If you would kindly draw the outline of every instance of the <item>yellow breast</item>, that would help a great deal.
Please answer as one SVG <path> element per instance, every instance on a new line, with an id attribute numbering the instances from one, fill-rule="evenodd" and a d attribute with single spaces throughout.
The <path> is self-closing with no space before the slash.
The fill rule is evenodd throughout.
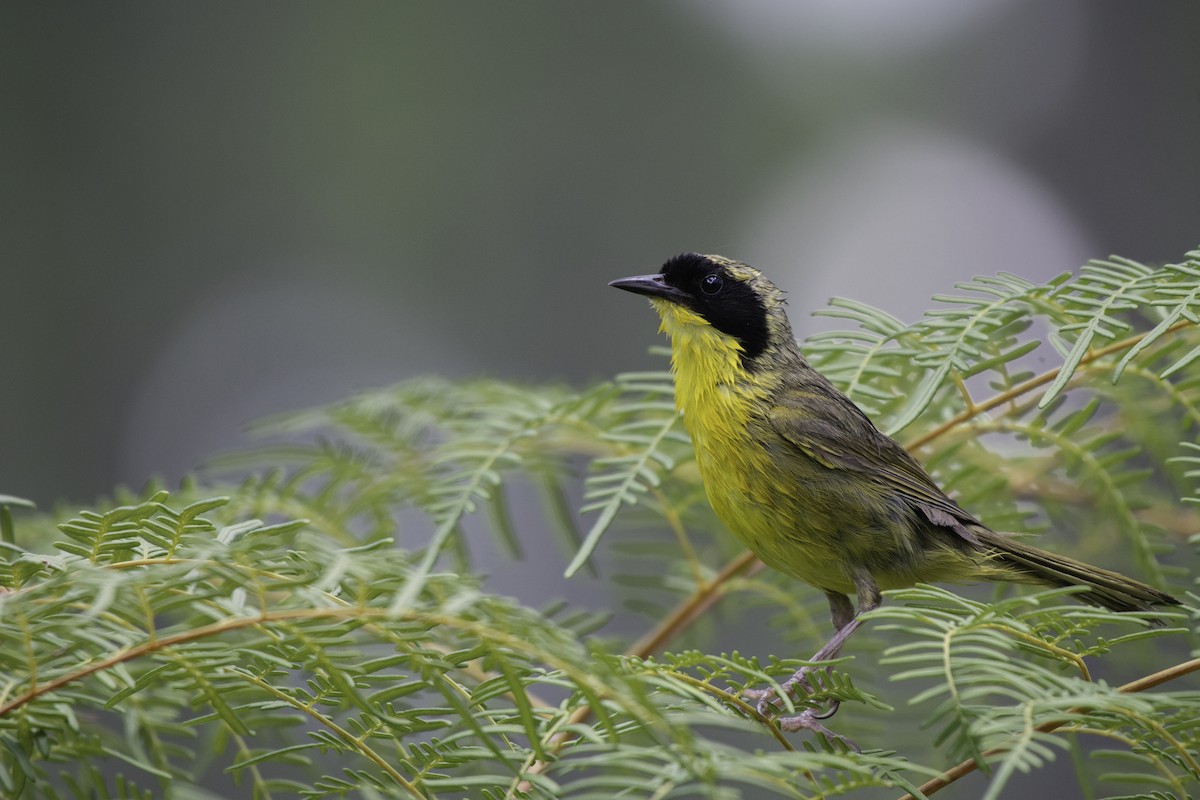
<path id="1" fill-rule="evenodd" d="M 756 498 L 766 483 L 763 479 L 772 467 L 764 449 L 752 440 L 751 426 L 755 408 L 763 403 L 767 390 L 756 383 L 741 366 L 741 347 L 737 340 L 717 330 L 701 317 L 675 304 L 655 301 L 662 319 L 662 330 L 670 335 L 672 344 L 672 365 L 675 376 L 675 399 L 693 442 L 700 471 L 710 501 L 719 518 L 752 550 L 760 550 L 750 533 L 759 526 L 746 517 L 767 498 Z"/>
<path id="2" fill-rule="evenodd" d="M 805 527 L 795 518 L 803 513 L 779 468 L 760 439 L 772 435 L 760 410 L 767 406 L 773 389 L 771 376 L 748 372 L 741 364 L 742 348 L 736 339 L 713 328 L 705 319 L 676 304 L 654 300 L 662 320 L 661 330 L 671 337 L 676 402 L 691 437 L 708 498 L 721 522 L 749 549 L 770 566 L 807 582 L 829 588 L 841 587 L 842 579 L 828 577 L 835 563 L 834 554 L 821 544 L 796 540 Z M 798 546 L 806 555 L 798 559 Z"/>

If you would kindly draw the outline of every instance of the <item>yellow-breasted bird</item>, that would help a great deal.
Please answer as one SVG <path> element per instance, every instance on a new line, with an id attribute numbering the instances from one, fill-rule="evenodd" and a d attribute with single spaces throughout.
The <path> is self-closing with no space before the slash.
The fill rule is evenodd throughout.
<path id="1" fill-rule="evenodd" d="M 676 402 L 691 437 L 707 496 L 720 520 L 765 564 L 826 592 L 836 633 L 813 657 L 814 662 L 833 658 L 862 623 L 848 595 L 856 595 L 859 613 L 878 607 L 881 589 L 908 587 L 918 582 L 997 580 L 1086 587 L 1078 599 L 1117 611 L 1146 611 L 1157 605 L 1179 605 L 1174 597 L 1131 578 L 1042 550 L 988 528 L 948 497 L 906 449 L 877 429 L 867 416 L 803 357 L 786 316 L 782 291 L 752 267 L 720 256 L 685 253 L 666 261 L 659 273 L 619 279 L 609 285 L 649 297 L 671 342 Z M 836 712 L 836 704 L 822 715 L 811 709 L 777 722 L 785 730 L 811 729 L 832 736 L 819 722 Z M 774 714 L 774 691 L 750 692 L 763 716 Z M 783 684 L 786 692 L 808 682 L 807 667 Z"/>

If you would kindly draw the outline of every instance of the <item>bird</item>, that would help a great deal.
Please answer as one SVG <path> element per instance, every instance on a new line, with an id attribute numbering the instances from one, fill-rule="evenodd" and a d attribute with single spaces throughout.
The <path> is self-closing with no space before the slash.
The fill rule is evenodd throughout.
<path id="1" fill-rule="evenodd" d="M 1082 601 L 1116 611 L 1144 611 L 1180 603 L 1168 593 L 1120 574 L 1046 551 L 986 526 L 945 493 L 917 460 L 894 439 L 882 432 L 859 407 L 807 361 L 790 327 L 783 292 L 754 267 L 722 256 L 685 252 L 666 261 L 658 273 L 621 278 L 608 285 L 649 298 L 670 341 L 675 403 L 690 437 L 707 498 L 720 521 L 766 565 L 825 592 L 835 633 L 809 660 L 820 663 L 835 658 L 862 623 L 861 615 L 880 606 L 883 590 L 937 582 L 964 583 L 986 580 L 1084 588 L 1075 596 Z M 793 716 L 780 716 L 779 691 L 748 689 L 741 694 L 757 702 L 757 713 L 787 731 L 807 730 L 852 743 L 821 724 L 838 710 L 836 700 L 825 710 L 810 707 Z M 813 688 L 808 665 L 779 686 L 789 697 Z"/>

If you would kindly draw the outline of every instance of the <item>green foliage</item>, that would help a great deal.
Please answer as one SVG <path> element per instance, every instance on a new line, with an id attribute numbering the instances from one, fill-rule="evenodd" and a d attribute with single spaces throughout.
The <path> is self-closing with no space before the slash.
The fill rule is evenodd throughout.
<path id="1" fill-rule="evenodd" d="M 1020 592 L 1001 587 L 989 602 L 927 586 L 894 593 L 805 704 L 844 703 L 832 727 L 854 733 L 864 752 L 776 731 L 737 695 L 739 687 L 777 684 L 803 662 L 772 656 L 764 662 L 721 646 L 730 626 L 768 628 L 787 656 L 816 647 L 826 628 L 821 594 L 756 568 L 717 530 L 673 405 L 670 373 L 631 373 L 585 391 L 478 381 L 417 380 L 266 422 L 258 432 L 274 442 L 218 465 L 240 479 L 129 496 L 68 517 L 30 516 L 24 501 L 0 495 L 0 797 L 58 797 L 787 798 L 928 796 L 947 783 L 967 797 L 999 798 L 1014 778 L 1062 757 L 1076 764 L 1081 795 L 1184 798 L 1200 791 L 1200 693 L 1190 688 L 1200 667 L 1196 601 L 1197 504 L 1200 335 L 1200 251 L 1179 264 L 1152 268 L 1114 257 L 1040 286 L 1009 275 L 972 280 L 911 326 L 852 300 L 835 300 L 826 312 L 855 326 L 805 343 L 811 359 L 888 429 L 909 431 L 911 446 L 965 505 L 998 529 L 1056 532 L 1047 546 L 1143 576 L 1189 600 L 1181 611 L 1124 616 L 1072 603 L 1069 590 Z M 568 572 L 604 565 L 605 581 L 622 587 L 646 635 L 626 647 L 600 635 L 608 614 L 561 604 L 537 609 L 498 595 L 478 576 L 479 530 L 490 529 L 497 558 L 544 549 L 525 506 L 540 504 Z M 1056 357 L 1032 335 L 1046 330 Z"/>

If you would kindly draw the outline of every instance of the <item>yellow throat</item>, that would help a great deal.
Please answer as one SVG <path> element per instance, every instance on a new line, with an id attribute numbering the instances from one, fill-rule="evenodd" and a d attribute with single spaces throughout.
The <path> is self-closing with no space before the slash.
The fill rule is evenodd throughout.
<path id="1" fill-rule="evenodd" d="M 731 435 L 744 430 L 749 418 L 752 400 L 761 395 L 741 365 L 742 346 L 736 339 L 717 330 L 701 316 L 677 304 L 652 298 L 652 303 L 661 318 L 660 331 L 667 334 L 671 340 L 676 406 L 684 415 L 685 423 L 698 448 L 702 445 L 696 437 L 726 431 Z"/>

